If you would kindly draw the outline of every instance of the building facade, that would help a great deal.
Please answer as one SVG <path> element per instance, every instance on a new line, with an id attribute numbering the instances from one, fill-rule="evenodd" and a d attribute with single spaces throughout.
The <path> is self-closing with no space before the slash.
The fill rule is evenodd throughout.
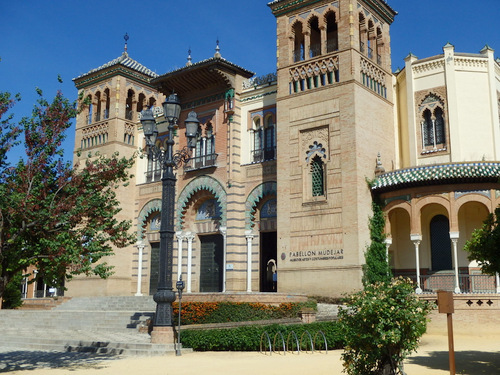
<path id="1" fill-rule="evenodd" d="M 394 272 L 413 277 L 417 286 L 425 292 L 432 275 L 477 273 L 461 249 L 475 227 L 498 205 L 500 66 L 489 47 L 476 54 L 458 54 L 450 44 L 443 47 L 444 54 L 420 60 L 410 54 L 402 71 L 391 73 L 390 26 L 397 13 L 383 0 L 277 0 L 268 4 L 277 21 L 277 72 L 261 77 L 222 58 L 218 46 L 212 58 L 193 63 L 190 58 L 183 68 L 159 76 L 128 56 L 127 50 L 116 59 L 73 80 L 81 95 L 93 104 L 76 118 L 75 160 L 97 151 L 131 156 L 145 147 L 139 112 L 151 106 L 159 122 L 163 116 L 161 104 L 174 88 L 182 103 L 175 148 L 186 146 L 183 125 L 189 111 L 196 110 L 200 124 L 193 155 L 185 166 L 177 170 L 174 265 L 174 278 L 182 276 L 188 293 L 273 292 L 336 296 L 361 288 L 361 268 L 370 238 L 368 224 L 373 196 L 382 198 L 387 216 L 388 251 Z M 155 161 L 138 157 L 134 181 L 118 191 L 123 210 L 120 215 L 133 221 L 138 244 L 117 251 L 107 262 L 115 266 L 115 274 L 106 280 L 80 277 L 67 284 L 68 295 L 139 295 L 155 293 L 158 275 L 159 225 L 161 202 L 161 168 Z M 167 139 L 166 127 L 160 127 L 159 146 Z"/>

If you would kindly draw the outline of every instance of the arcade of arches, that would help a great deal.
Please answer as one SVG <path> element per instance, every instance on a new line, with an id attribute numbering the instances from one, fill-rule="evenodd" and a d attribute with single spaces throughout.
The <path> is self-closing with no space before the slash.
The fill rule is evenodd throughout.
<path id="1" fill-rule="evenodd" d="M 463 248 L 467 240 L 471 238 L 473 230 L 480 227 L 486 218 L 500 203 L 500 191 L 492 188 L 488 189 L 475 190 L 470 186 L 460 186 L 463 190 L 457 189 L 456 185 L 452 187 L 440 187 L 439 191 L 431 187 L 424 187 L 410 190 L 400 190 L 382 194 L 381 197 L 385 203 L 386 223 L 385 232 L 388 236 L 386 242 L 391 267 L 396 275 L 407 276 L 415 280 L 418 292 L 435 291 L 441 287 L 458 292 L 474 292 L 489 291 L 494 288 L 495 282 L 494 278 L 484 275 L 486 284 L 471 285 L 465 275 L 481 274 L 477 262 L 470 262 Z"/>
<path id="2" fill-rule="evenodd" d="M 186 293 L 209 293 L 235 290 L 233 286 L 235 278 L 237 283 L 245 283 L 247 292 L 257 291 L 264 292 L 276 292 L 278 270 L 276 224 L 276 183 L 265 183 L 256 187 L 242 203 L 251 208 L 247 211 L 242 209 L 243 215 L 248 214 L 246 228 L 227 228 L 227 205 L 222 187 L 215 179 L 201 177 L 202 182 L 194 180 L 180 193 L 177 205 L 177 228 L 173 259 L 173 267 L 174 279 L 180 280 L 181 275 L 186 284 Z M 137 294 L 148 290 L 149 294 L 155 294 L 158 278 L 157 259 L 159 250 L 161 202 L 156 199 L 145 203 L 138 218 L 138 237 L 143 239 L 138 244 L 138 263 L 143 271 L 138 276 Z M 228 253 L 228 242 L 232 247 Z"/>

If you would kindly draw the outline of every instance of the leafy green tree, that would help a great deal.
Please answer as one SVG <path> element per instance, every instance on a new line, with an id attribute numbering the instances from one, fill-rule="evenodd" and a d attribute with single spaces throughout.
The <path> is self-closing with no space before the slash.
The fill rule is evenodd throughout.
<path id="1" fill-rule="evenodd" d="M 363 274 L 362 281 L 364 286 L 370 285 L 379 282 L 390 282 L 392 275 L 386 255 L 386 249 L 384 229 L 385 227 L 385 218 L 380 204 L 374 200 L 372 203 L 372 207 L 373 215 L 370 219 L 369 225 L 371 242 L 365 253 L 365 263 L 363 266 Z"/>
<path id="2" fill-rule="evenodd" d="M 395 278 L 390 283 L 380 282 L 365 286 L 365 289 L 350 296 L 345 299 L 346 307 L 339 311 L 339 318 L 340 330 L 345 340 L 344 354 L 342 354 L 345 370 L 350 375 L 390 375 L 402 373 L 403 360 L 418 347 L 420 337 L 426 332 L 427 316 L 431 309 L 431 304 L 418 298 L 413 292 L 413 287 L 409 280 L 401 278 Z"/>
<path id="3" fill-rule="evenodd" d="M 470 240 L 466 242 L 464 249 L 469 253 L 467 258 L 471 261 L 477 261 L 483 273 L 494 275 L 500 272 L 500 207 L 496 208 L 494 213 L 488 215 L 487 219 L 483 223 L 482 227 L 474 231 Z"/>
<path id="4" fill-rule="evenodd" d="M 121 158 L 117 155 L 89 155 L 84 165 L 76 165 L 64 160 L 61 144 L 77 112 L 76 102 L 69 101 L 59 92 L 50 103 L 42 97 L 41 90 L 37 89 L 40 96 L 30 118 L 24 118 L 17 124 L 12 123 L 12 115 L 4 117 L 15 101 L 8 92 L 0 94 L 0 305 L 7 285 L 15 276 L 23 273 L 31 266 L 35 266 L 46 282 L 56 286 L 61 286 L 62 281 L 78 274 L 93 274 L 107 278 L 113 270 L 102 258 L 113 254 L 113 247 L 123 247 L 133 242 L 133 236 L 127 232 L 131 226 L 131 221 L 119 221 L 115 218 L 120 209 L 115 190 L 119 185 L 127 183 L 130 178 L 129 170 L 133 163 L 133 159 Z M 7 156 L 12 147 L 21 143 L 21 135 L 25 135 L 23 142 L 26 156 L 12 166 L 8 161 Z"/>

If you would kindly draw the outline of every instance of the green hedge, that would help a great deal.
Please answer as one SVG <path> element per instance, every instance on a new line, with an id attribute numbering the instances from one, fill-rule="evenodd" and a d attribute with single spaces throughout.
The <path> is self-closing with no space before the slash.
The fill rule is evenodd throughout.
<path id="1" fill-rule="evenodd" d="M 271 319 L 277 319 L 297 317 L 300 310 L 307 309 L 311 309 L 316 310 L 316 301 L 309 301 L 302 303 L 283 303 L 277 306 L 260 303 L 215 302 L 192 302 L 182 303 L 181 310 L 181 325 L 234 322 L 251 321 Z M 175 324 L 177 324 L 178 310 L 178 303 L 173 303 L 173 313 Z"/>
<path id="2" fill-rule="evenodd" d="M 184 347 L 191 348 L 196 351 L 259 351 L 260 347 L 261 337 L 265 331 L 268 333 L 272 344 L 277 332 L 281 332 L 286 344 L 289 333 L 294 331 L 299 341 L 303 333 L 307 330 L 313 339 L 318 331 L 322 331 L 327 339 L 328 349 L 335 349 L 342 348 L 344 344 L 344 340 L 339 331 L 339 325 L 335 322 L 316 322 L 308 324 L 282 325 L 276 324 L 265 326 L 244 326 L 236 328 L 226 329 L 196 330 L 185 330 L 181 331 L 181 341 Z M 324 349 L 323 340 L 322 336 L 318 335 L 316 342 L 316 349 Z M 303 341 L 307 343 L 303 350 L 311 350 L 310 345 L 306 334 Z M 282 348 L 281 338 L 278 334 L 276 349 Z M 296 344 L 290 342 L 290 348 L 296 351 Z M 267 343 L 263 345 L 264 350 L 269 350 Z"/>

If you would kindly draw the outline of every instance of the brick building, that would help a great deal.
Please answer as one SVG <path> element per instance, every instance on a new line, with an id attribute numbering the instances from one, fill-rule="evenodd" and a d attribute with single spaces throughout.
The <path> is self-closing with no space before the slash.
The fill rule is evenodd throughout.
<path id="1" fill-rule="evenodd" d="M 402 71 L 391 73 L 390 26 L 397 14 L 384 0 L 277 0 L 268 4 L 277 21 L 277 72 L 256 79 L 253 73 L 222 58 L 218 46 L 213 57 L 195 63 L 189 58 L 185 67 L 159 76 L 129 56 L 126 51 L 116 59 L 73 80 L 77 88 L 93 104 L 76 118 L 75 159 L 77 150 L 132 155 L 145 146 L 139 115 L 144 108 L 152 107 L 156 117 L 161 120 L 164 97 L 175 90 L 183 104 L 175 148 L 186 146 L 183 123 L 191 109 L 197 112 L 200 124 L 192 159 L 177 174 L 176 239 L 174 253 L 174 274 L 186 281 L 186 292 L 277 292 L 337 296 L 361 287 L 361 269 L 369 236 L 368 222 L 373 194 L 381 196 L 387 216 L 387 246 L 394 272 L 411 276 L 422 291 L 434 291 L 432 283 L 451 282 L 451 290 L 471 291 L 471 275 L 477 273 L 477 266 L 468 262 L 461 247 L 483 220 L 499 203 L 498 175 L 500 144 L 499 124 L 500 66 L 487 46 L 478 54 L 458 54 L 450 44 L 443 47 L 444 54 L 420 60 L 410 54 Z M 108 279 L 76 278 L 68 284 L 68 295 L 135 295 L 155 293 L 158 272 L 159 218 L 161 203 L 161 170 L 154 161 L 138 157 L 133 183 L 118 191 L 125 217 L 134 221 L 138 244 L 119 250 L 107 261 L 115 267 L 115 274 Z M 490 291 L 496 290 L 495 279 L 488 278 L 482 287 Z M 160 130 L 159 143 L 166 142 L 166 127 Z M 374 180 L 371 189 L 366 180 Z"/>

